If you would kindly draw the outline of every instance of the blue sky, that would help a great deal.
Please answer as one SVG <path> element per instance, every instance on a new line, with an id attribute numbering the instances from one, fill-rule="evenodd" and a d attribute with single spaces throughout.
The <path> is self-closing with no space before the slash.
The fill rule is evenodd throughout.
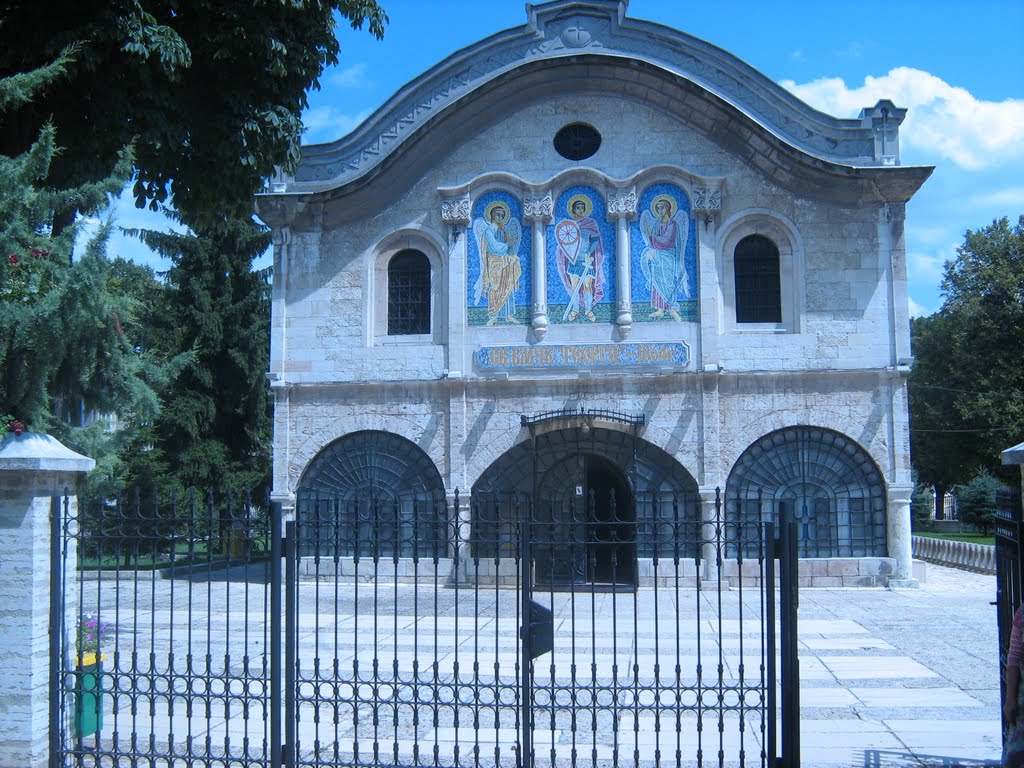
<path id="1" fill-rule="evenodd" d="M 900 132 L 903 165 L 936 165 L 936 171 L 908 206 L 906 233 L 912 314 L 930 314 L 941 307 L 940 284 L 943 262 L 953 257 L 966 229 L 977 229 L 1004 215 L 1015 221 L 1024 209 L 1024 0 L 977 0 L 969 5 L 951 0 L 899 0 L 843 2 L 720 0 L 711 3 L 688 0 L 630 0 L 627 15 L 677 28 L 736 55 L 813 106 L 838 117 L 856 117 L 860 109 L 885 97 L 910 110 Z M 331 141 L 349 132 L 407 82 L 453 52 L 501 30 L 520 25 L 527 19 L 523 0 L 379 0 L 391 19 L 384 41 L 340 26 L 341 63 L 321 78 L 321 90 L 310 94 L 310 108 L 304 116 L 309 143 Z M 136 211 L 127 200 L 115 212 L 118 225 L 162 228 L 164 220 Z M 137 243 L 116 239 L 110 251 L 163 269 L 168 265 Z"/>

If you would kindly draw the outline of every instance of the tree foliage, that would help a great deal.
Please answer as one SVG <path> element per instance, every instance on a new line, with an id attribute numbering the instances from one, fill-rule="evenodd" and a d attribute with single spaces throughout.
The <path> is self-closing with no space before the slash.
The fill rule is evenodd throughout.
<path id="1" fill-rule="evenodd" d="M 956 493 L 959 509 L 959 517 L 962 522 L 975 527 L 984 535 L 988 535 L 996 519 L 996 495 L 1002 484 L 986 471 L 982 471 L 967 484 L 958 488 Z"/>
<path id="2" fill-rule="evenodd" d="M 124 146 L 134 143 L 137 174 L 134 190 L 138 206 L 157 206 L 171 201 L 187 222 L 208 228 L 228 215 L 236 217 L 251 213 L 253 194 L 277 166 L 291 167 L 297 160 L 301 113 L 325 66 L 338 62 L 339 46 L 335 33 L 336 14 L 380 37 L 388 18 L 374 0 L 329 0 L 323 3 L 288 0 L 127 0 L 84 0 L 74 4 L 29 0 L 9 0 L 0 7 L 0 77 L 17 77 L 57 65 L 66 69 L 66 78 L 44 77 L 10 90 L 18 94 L 0 120 L 0 153 L 11 156 L 26 152 L 46 124 L 52 124 L 64 152 L 49 168 L 47 184 L 70 189 L 109 176 Z"/>
<path id="3" fill-rule="evenodd" d="M 207 233 L 181 234 L 146 231 L 136 232 L 149 246 L 174 262 L 168 274 L 167 301 L 163 308 L 164 321 L 158 329 L 159 343 L 168 353 L 189 354 L 188 360 L 176 383 L 158 423 L 155 438 L 168 469 L 181 486 L 212 487 L 227 483 L 246 490 L 269 483 L 269 461 L 271 400 L 265 376 L 269 366 L 270 297 L 267 271 L 253 271 L 252 264 L 269 247 L 270 235 L 250 220 L 229 220 Z"/>
<path id="4" fill-rule="evenodd" d="M 126 444 L 135 436 L 137 427 L 154 419 L 160 406 L 159 390 L 174 376 L 175 361 L 157 360 L 133 346 L 124 329 L 135 322 L 138 304 L 118 290 L 111 280 L 111 265 L 105 251 L 111 225 L 105 223 L 87 245 L 81 257 L 71 262 L 72 244 L 77 233 L 74 225 L 55 233 L 53 223 L 57 213 L 69 206 L 87 213 L 99 212 L 123 187 L 131 173 L 131 153 L 128 149 L 118 152 L 113 175 L 92 180 L 75 188 L 55 189 L 44 184 L 58 152 L 53 125 L 46 124 L 26 151 L 15 156 L 0 155 L 0 300 L 0 414 L 4 428 L 14 419 L 37 431 L 49 431 L 72 448 L 97 459 L 97 475 L 116 474 Z M 66 73 L 71 53 L 54 63 L 0 81 L 0 105 L 20 105 Z"/>
<path id="5" fill-rule="evenodd" d="M 970 479 L 982 468 L 996 474 L 1001 471 L 999 452 L 1024 439 L 1024 215 L 1013 225 L 1005 217 L 978 231 L 968 231 L 955 259 L 947 262 L 942 286 L 945 298 L 941 311 L 932 316 L 915 320 L 912 326 L 915 364 L 909 380 L 913 462 L 920 479 L 944 490 Z"/>

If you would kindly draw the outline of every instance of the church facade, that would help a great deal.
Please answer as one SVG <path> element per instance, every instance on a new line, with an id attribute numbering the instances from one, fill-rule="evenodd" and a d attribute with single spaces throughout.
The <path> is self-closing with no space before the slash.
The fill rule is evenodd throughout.
<path id="1" fill-rule="evenodd" d="M 719 552 L 740 556 L 743 542 L 716 547 L 737 520 L 796 520 L 805 585 L 911 585 L 910 522 L 911 479 L 906 382 L 910 359 L 904 230 L 905 205 L 933 169 L 900 165 L 898 132 L 906 111 L 884 100 L 845 120 L 819 113 L 730 54 L 678 31 L 627 16 L 627 0 L 555 0 L 527 7 L 527 22 L 461 50 L 408 84 L 354 132 L 329 144 L 306 146 L 295 175 L 279 178 L 257 200 L 258 215 L 273 229 L 275 248 L 270 382 L 275 395 L 274 495 L 302 521 L 328 519 L 397 558 L 475 556 L 500 560 L 524 505 L 555 499 L 580 524 L 578 552 L 561 558 L 556 546 L 537 553 L 553 583 L 642 583 L 684 530 L 695 530 L 693 578 L 707 578 Z M 340 533 L 317 550 L 358 555 Z M 367 506 L 367 493 L 388 501 L 386 516 Z"/>

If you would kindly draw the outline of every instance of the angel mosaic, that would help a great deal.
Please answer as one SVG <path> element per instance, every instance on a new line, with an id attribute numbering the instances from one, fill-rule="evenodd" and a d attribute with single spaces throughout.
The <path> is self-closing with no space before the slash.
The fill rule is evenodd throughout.
<path id="1" fill-rule="evenodd" d="M 475 301 L 479 306 L 486 297 L 488 317 L 487 325 L 495 325 L 499 320 L 509 323 L 517 323 L 515 294 L 520 288 L 523 270 L 519 255 L 519 248 L 522 236 L 522 228 L 520 222 L 512 216 L 509 207 L 504 201 L 496 200 L 485 207 L 483 217 L 473 220 L 473 231 L 478 247 L 480 262 L 480 274 L 474 286 Z"/>
<path id="2" fill-rule="evenodd" d="M 661 194 L 654 197 L 649 210 L 644 210 L 641 216 L 640 229 L 644 244 L 640 264 L 641 269 L 651 293 L 652 319 L 664 317 L 667 313 L 674 321 L 681 321 L 679 298 L 689 296 L 690 288 L 684 261 L 686 245 L 689 233 L 689 217 L 679 210 L 676 200 L 671 195 Z"/>

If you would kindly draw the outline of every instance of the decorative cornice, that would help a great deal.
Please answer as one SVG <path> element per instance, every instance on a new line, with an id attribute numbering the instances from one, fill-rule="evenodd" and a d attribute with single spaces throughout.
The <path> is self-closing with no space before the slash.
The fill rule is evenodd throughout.
<path id="1" fill-rule="evenodd" d="M 400 90 L 355 131 L 336 142 L 304 147 L 302 161 L 288 190 L 313 192 L 340 187 L 369 173 L 410 136 L 448 108 L 494 80 L 524 66 L 588 54 L 605 58 L 610 63 L 646 64 L 670 77 L 689 81 L 763 127 L 766 132 L 816 159 L 853 166 L 877 165 L 872 117 L 842 120 L 822 114 L 734 56 L 702 40 L 658 24 L 625 17 L 625 0 L 555 0 L 529 8 L 528 24 L 495 34 L 449 57 Z"/>
<path id="2" fill-rule="evenodd" d="M 256 196 L 255 206 L 257 214 L 264 223 L 273 228 L 288 227 L 292 226 L 296 220 L 306 209 L 307 202 L 296 195 L 290 194 L 261 194 Z"/>
<path id="3" fill-rule="evenodd" d="M 441 209 L 442 219 L 446 224 L 453 225 L 468 224 L 470 216 L 470 201 L 468 197 L 458 198 L 460 199 L 443 200 Z"/>
<path id="4" fill-rule="evenodd" d="M 702 216 L 705 220 L 705 222 L 709 222 L 721 212 L 722 198 L 721 189 L 712 187 L 696 187 L 692 190 L 693 194 L 692 208 L 694 217 Z"/>
<path id="5" fill-rule="evenodd" d="M 903 202 L 887 202 L 885 205 L 885 210 L 886 220 L 890 223 L 896 221 L 901 222 L 905 220 L 906 214 L 906 204 Z"/>

